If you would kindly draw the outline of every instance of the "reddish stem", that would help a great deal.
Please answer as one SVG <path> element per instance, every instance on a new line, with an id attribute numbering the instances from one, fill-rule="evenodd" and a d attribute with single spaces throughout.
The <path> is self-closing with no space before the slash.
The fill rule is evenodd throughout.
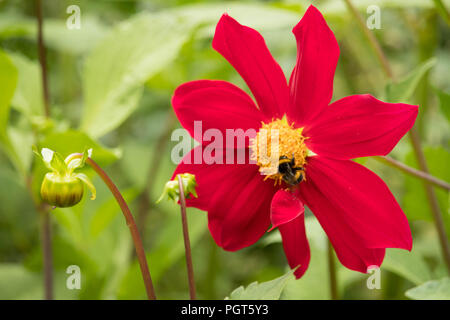
<path id="1" fill-rule="evenodd" d="M 53 258 L 52 249 L 51 226 L 49 211 L 46 207 L 42 207 L 36 201 L 35 204 L 41 214 L 41 238 L 43 258 L 44 280 L 45 300 L 53 300 Z M 43 34 L 43 25 L 42 4 L 42 0 L 36 0 L 36 8 L 35 6 L 37 21 L 37 40 L 38 52 L 41 70 L 42 82 L 43 98 L 44 114 L 46 118 L 50 118 L 50 103 L 47 72 L 45 49 Z"/>
<path id="2" fill-rule="evenodd" d="M 379 161 L 383 162 L 408 174 L 412 176 L 416 177 L 432 184 L 445 190 L 450 191 L 450 184 L 442 180 L 435 177 L 430 174 L 425 172 L 408 166 L 399 161 L 392 158 L 388 156 L 376 156 L 373 158 Z"/>
<path id="3" fill-rule="evenodd" d="M 188 229 L 188 225 L 186 211 L 186 205 L 183 184 L 182 179 L 180 175 L 178 175 L 178 179 L 180 199 L 180 203 L 182 222 L 183 234 L 184 240 L 186 261 L 188 276 L 189 287 L 190 297 L 191 301 L 196 299 L 196 294 L 194 274 L 192 259 L 191 249 Z"/>
<path id="4" fill-rule="evenodd" d="M 46 300 L 52 300 L 53 298 L 53 261 L 52 247 L 51 226 L 50 214 L 47 209 L 40 209 L 41 221 L 41 238 L 43 259 L 44 279 L 44 296 Z"/>
<path id="5" fill-rule="evenodd" d="M 44 41 L 43 36 L 43 28 L 42 5 L 42 0 L 36 0 L 36 11 L 38 32 L 37 33 L 37 38 L 38 52 L 41 69 L 42 85 L 43 89 L 44 111 L 45 116 L 48 118 L 50 117 L 50 99 L 49 92 L 47 75 L 46 58 Z"/>
<path id="6" fill-rule="evenodd" d="M 106 173 L 95 161 L 90 158 L 86 158 L 86 163 L 89 164 L 105 183 L 117 201 L 124 215 L 127 225 L 129 228 L 134 244 L 146 290 L 147 294 L 149 300 L 156 300 L 156 297 L 151 277 L 149 270 L 145 253 L 140 235 L 132 214 L 125 200 L 116 186 Z M 77 153 L 70 156 L 72 158 L 82 158 L 82 154 Z"/>

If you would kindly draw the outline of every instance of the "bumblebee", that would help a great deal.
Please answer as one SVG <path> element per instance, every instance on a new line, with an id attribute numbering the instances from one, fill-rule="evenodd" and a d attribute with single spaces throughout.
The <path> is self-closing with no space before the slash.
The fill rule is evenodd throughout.
<path id="1" fill-rule="evenodd" d="M 293 156 L 290 160 L 287 156 L 281 156 L 279 160 L 278 171 L 280 175 L 281 173 L 282 179 L 283 181 L 292 186 L 294 186 L 298 184 L 303 180 L 304 176 L 304 169 L 301 167 L 295 167 L 295 159 Z"/>

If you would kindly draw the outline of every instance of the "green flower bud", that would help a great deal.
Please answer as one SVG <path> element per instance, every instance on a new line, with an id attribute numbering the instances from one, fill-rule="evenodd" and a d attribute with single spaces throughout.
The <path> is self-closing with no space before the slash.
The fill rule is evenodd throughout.
<path id="1" fill-rule="evenodd" d="M 53 173 L 47 173 L 44 178 L 41 188 L 41 197 L 43 201 L 53 206 L 60 207 L 70 207 L 75 205 L 81 201 L 84 191 L 84 187 L 83 182 L 79 179 L 75 177 L 67 176 L 61 176 L 57 174 Z"/>
<path id="2" fill-rule="evenodd" d="M 81 201 L 84 193 L 84 184 L 88 187 L 92 193 L 91 200 L 95 199 L 96 195 L 96 189 L 90 180 L 85 174 L 79 173 L 75 173 L 74 170 L 83 167 L 87 158 L 91 156 L 91 149 L 84 152 L 82 157 L 74 155 L 69 156 L 65 159 L 58 153 L 44 147 L 40 153 L 34 150 L 51 172 L 46 174 L 41 186 L 41 197 L 44 202 L 56 207 L 70 207 L 75 205 Z"/>
<path id="3" fill-rule="evenodd" d="M 198 197 L 195 189 L 197 186 L 195 175 L 187 173 L 182 174 L 178 174 L 174 179 L 167 182 L 165 186 L 162 194 L 157 201 L 158 204 L 163 198 L 166 194 L 169 200 L 170 199 L 178 203 L 180 194 L 179 191 L 179 187 L 178 176 L 180 176 L 182 181 L 183 189 L 185 197 L 188 198 L 192 195 L 197 198 Z"/>

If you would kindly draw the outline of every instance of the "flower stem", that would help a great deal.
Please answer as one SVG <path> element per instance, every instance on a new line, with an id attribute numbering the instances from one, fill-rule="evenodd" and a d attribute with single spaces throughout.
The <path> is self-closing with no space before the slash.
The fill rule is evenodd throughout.
<path id="1" fill-rule="evenodd" d="M 43 259 L 44 277 L 44 296 L 46 300 L 52 300 L 53 298 L 53 261 L 52 247 L 51 228 L 51 223 L 49 211 L 44 208 L 40 208 L 41 224 L 41 238 Z"/>
<path id="2" fill-rule="evenodd" d="M 429 174 L 425 172 L 408 166 L 399 161 L 392 158 L 388 156 L 376 156 L 372 158 L 386 164 L 390 166 L 398 169 L 412 176 L 416 177 L 432 184 L 445 190 L 450 191 L 450 184 Z"/>
<path id="3" fill-rule="evenodd" d="M 39 203 L 35 201 L 35 206 L 40 213 L 41 217 L 41 230 L 40 228 L 43 258 L 44 280 L 44 298 L 47 300 L 53 300 L 53 258 L 52 247 L 51 224 L 49 211 L 47 207 L 42 207 Z M 46 118 L 50 118 L 50 103 L 48 83 L 47 72 L 45 48 L 43 36 L 43 25 L 42 4 L 42 0 L 36 0 L 35 6 L 37 22 L 37 40 L 38 52 L 41 70 L 43 97 L 44 114 Z"/>
<path id="4" fill-rule="evenodd" d="M 36 0 L 36 5 L 37 27 L 37 38 L 38 52 L 41 69 L 42 84 L 43 88 L 44 112 L 45 115 L 48 119 L 50 116 L 50 102 L 49 91 L 47 75 L 46 58 L 44 41 L 43 36 L 43 28 L 42 5 L 42 0 Z"/>
<path id="5" fill-rule="evenodd" d="M 344 0 L 347 6 L 350 11 L 354 16 L 361 30 L 365 35 L 368 39 L 370 45 L 374 51 L 385 73 L 389 78 L 393 79 L 393 73 L 389 63 L 379 43 L 372 32 L 368 29 L 365 23 L 363 18 L 360 14 L 357 9 L 350 0 Z"/>
<path id="6" fill-rule="evenodd" d="M 430 183 L 424 180 L 425 193 L 433 216 L 441 247 L 444 260 L 447 266 L 448 273 L 450 274 L 450 247 L 444 226 L 443 217 L 439 207 L 436 195 L 432 186 Z M 344 0 L 349 9 L 356 19 L 361 29 L 368 39 L 371 46 L 374 50 L 387 76 L 393 81 L 395 80 L 387 58 L 377 40 L 371 31 L 366 26 L 362 17 L 350 0 Z M 414 127 L 410 130 L 409 135 L 415 156 L 419 165 L 419 169 L 429 175 L 429 172 L 425 156 L 422 149 L 419 135 L 414 125 Z"/>
<path id="7" fill-rule="evenodd" d="M 330 291 L 330 295 L 332 300 L 338 300 L 338 298 L 337 276 L 335 260 L 334 251 L 332 245 L 330 241 L 328 241 L 327 249 L 328 253 L 328 261 L 329 277 Z"/>
<path id="8" fill-rule="evenodd" d="M 151 277 L 149 270 L 145 253 L 138 229 L 135 222 L 132 214 L 127 204 L 119 190 L 103 169 L 93 160 L 91 158 L 87 158 L 85 163 L 89 164 L 105 183 L 117 201 L 124 215 L 127 225 L 129 228 L 134 244 L 146 290 L 147 294 L 149 300 L 156 300 L 156 297 Z M 77 158 L 75 157 L 81 158 L 83 154 L 74 154 L 70 157 Z"/>
<path id="9" fill-rule="evenodd" d="M 182 179 L 180 175 L 178 175 L 178 179 L 180 198 L 180 203 L 182 222 L 185 251 L 187 269 L 189 286 L 190 297 L 191 301 L 196 299 L 196 294 L 194 274 L 192 259 L 191 249 L 189 236 L 187 219 L 186 210 L 186 205 L 183 184 Z"/>
<path id="10" fill-rule="evenodd" d="M 447 270 L 450 275 L 450 247 L 446 233 L 443 217 L 441 213 L 438 201 L 434 190 L 430 184 L 426 182 L 424 182 L 425 193 L 427 198 L 430 205 L 438 235 L 444 260 L 447 266 Z M 414 152 L 416 156 L 418 163 L 420 169 L 425 172 L 429 172 L 427 163 L 423 152 L 420 143 L 420 139 L 416 130 L 412 130 L 409 132 Z"/>

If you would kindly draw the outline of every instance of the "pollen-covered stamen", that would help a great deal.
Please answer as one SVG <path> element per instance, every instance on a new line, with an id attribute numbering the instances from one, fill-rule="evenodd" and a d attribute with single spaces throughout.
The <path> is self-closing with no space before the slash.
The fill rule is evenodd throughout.
<path id="1" fill-rule="evenodd" d="M 251 159 L 255 161 L 259 167 L 259 171 L 268 178 L 275 180 L 275 184 L 280 184 L 283 180 L 292 185 L 305 179 L 304 172 L 308 150 L 304 142 L 306 138 L 302 134 L 303 128 L 296 128 L 293 124 L 289 124 L 285 116 L 284 118 L 274 120 L 269 123 L 263 123 L 255 138 L 251 140 Z M 288 173 L 284 173 L 279 170 L 280 159 L 284 162 L 288 162 L 290 169 Z"/>

